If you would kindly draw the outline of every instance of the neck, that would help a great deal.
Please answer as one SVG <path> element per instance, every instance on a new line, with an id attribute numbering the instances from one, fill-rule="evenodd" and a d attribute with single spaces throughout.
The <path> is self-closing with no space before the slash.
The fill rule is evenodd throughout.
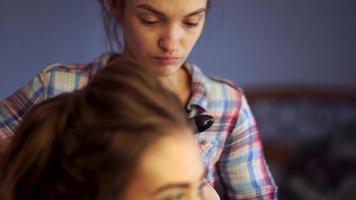
<path id="1" fill-rule="evenodd" d="M 188 102 L 190 95 L 191 91 L 190 84 L 190 77 L 188 73 L 185 69 L 184 67 L 181 67 L 177 73 L 173 75 L 165 77 L 159 77 L 159 79 L 162 85 L 167 89 L 171 91 L 176 94 L 183 104 L 184 105 Z"/>
<path id="2" fill-rule="evenodd" d="M 182 66 L 178 71 L 178 72 L 170 76 L 158 77 L 159 80 L 164 87 L 170 91 L 176 94 L 181 101 L 183 105 L 186 105 L 190 97 L 191 93 L 191 79 L 189 74 L 186 70 L 184 66 Z M 119 60 L 133 61 L 135 60 L 128 55 L 130 54 L 123 54 L 115 60 L 121 59 Z"/>

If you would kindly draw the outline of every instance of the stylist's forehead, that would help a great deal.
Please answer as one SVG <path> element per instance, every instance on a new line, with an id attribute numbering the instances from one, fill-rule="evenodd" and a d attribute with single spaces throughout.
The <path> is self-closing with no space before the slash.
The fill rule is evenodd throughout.
<path id="1" fill-rule="evenodd" d="M 193 15 L 202 14 L 206 11 L 207 4 L 207 0 L 126 0 L 126 8 L 137 11 L 145 11 L 149 12 L 153 14 L 160 15 L 163 17 L 188 17 Z"/>

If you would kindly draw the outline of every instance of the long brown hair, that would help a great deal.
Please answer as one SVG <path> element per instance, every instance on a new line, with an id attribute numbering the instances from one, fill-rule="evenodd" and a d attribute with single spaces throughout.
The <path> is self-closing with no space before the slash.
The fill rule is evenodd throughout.
<path id="1" fill-rule="evenodd" d="M 77 92 L 64 94 L 43 102 L 33 107 L 26 115 L 16 133 L 5 160 L 1 178 L 1 194 L 3 200 L 34 199 L 38 200 L 51 199 L 76 199 L 80 200 L 99 199 L 124 199 L 125 189 L 133 175 L 138 161 L 144 150 L 157 139 L 169 133 L 169 128 L 178 128 L 189 127 L 186 117 L 179 99 L 173 94 L 162 87 L 156 78 L 142 67 L 127 63 L 114 63 L 101 70 L 85 88 Z"/>

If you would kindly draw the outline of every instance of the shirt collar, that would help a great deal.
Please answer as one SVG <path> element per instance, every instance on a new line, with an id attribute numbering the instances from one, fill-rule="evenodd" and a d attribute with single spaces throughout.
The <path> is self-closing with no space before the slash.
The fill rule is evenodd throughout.
<path id="1" fill-rule="evenodd" d="M 198 114 L 206 112 L 208 104 L 207 85 L 209 81 L 209 80 L 202 72 L 198 67 L 189 63 L 187 63 L 184 65 L 191 77 L 192 83 L 191 87 L 192 91 L 191 97 L 186 107 L 187 111 L 189 112 L 197 108 L 200 110 Z"/>
<path id="2" fill-rule="evenodd" d="M 98 57 L 92 61 L 92 65 L 98 69 L 100 69 L 107 65 L 109 62 L 109 61 L 113 59 L 115 57 L 120 55 L 112 52 L 107 52 L 102 54 Z"/>

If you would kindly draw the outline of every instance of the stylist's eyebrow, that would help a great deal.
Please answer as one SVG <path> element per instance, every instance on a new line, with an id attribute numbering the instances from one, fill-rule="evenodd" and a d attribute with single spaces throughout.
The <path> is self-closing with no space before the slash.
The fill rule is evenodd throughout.
<path id="1" fill-rule="evenodd" d="M 167 184 L 161 187 L 154 191 L 152 195 L 153 195 L 153 196 L 166 190 L 173 189 L 185 189 L 189 188 L 190 184 L 188 183 L 174 183 L 172 184 Z M 200 178 L 200 180 L 203 180 L 204 178 L 207 174 L 207 170 L 205 167 L 204 172 Z"/>
<path id="2" fill-rule="evenodd" d="M 160 16 L 164 17 L 166 16 L 163 12 L 159 11 L 151 6 L 147 4 L 141 4 L 137 6 L 136 7 L 136 8 L 145 10 L 153 13 Z M 196 15 L 201 13 L 206 12 L 206 8 L 201 8 L 197 10 L 192 12 L 192 13 L 186 15 L 185 17 L 188 17 Z"/>

